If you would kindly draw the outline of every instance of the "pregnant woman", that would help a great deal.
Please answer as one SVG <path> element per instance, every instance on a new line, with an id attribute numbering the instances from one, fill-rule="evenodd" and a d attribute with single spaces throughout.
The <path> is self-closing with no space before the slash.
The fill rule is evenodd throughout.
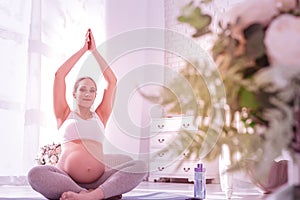
<path id="1" fill-rule="evenodd" d="M 117 81 L 113 72 L 106 62 L 96 49 L 94 38 L 90 28 L 86 35 L 85 43 L 83 47 L 66 61 L 57 71 L 55 75 L 54 86 L 54 110 L 59 131 L 62 137 L 62 153 L 56 166 L 37 166 L 31 169 L 28 174 L 28 180 L 33 189 L 40 193 L 48 199 L 77 200 L 120 199 L 123 193 L 130 191 L 138 185 L 144 177 L 146 169 L 145 164 L 141 161 L 135 161 L 125 156 L 111 155 L 109 159 L 115 163 L 114 167 L 105 165 L 107 158 L 103 153 L 102 144 L 106 125 L 111 113 Z M 75 109 L 71 110 L 67 103 L 65 96 L 66 92 L 65 78 L 76 63 L 82 56 L 88 50 L 92 52 L 108 84 L 103 96 L 101 103 L 96 108 L 94 112 L 90 110 L 95 100 L 97 89 L 96 84 L 92 78 L 88 77 L 81 77 L 75 83 L 73 92 L 73 96 L 76 103 Z"/>

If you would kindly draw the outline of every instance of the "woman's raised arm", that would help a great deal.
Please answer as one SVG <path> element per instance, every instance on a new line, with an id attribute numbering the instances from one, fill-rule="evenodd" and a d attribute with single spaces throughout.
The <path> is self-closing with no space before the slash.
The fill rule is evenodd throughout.
<path id="1" fill-rule="evenodd" d="M 58 129 L 60 127 L 67 117 L 70 112 L 70 108 L 67 103 L 66 96 L 66 86 L 65 79 L 67 75 L 71 70 L 77 62 L 88 49 L 89 37 L 88 38 L 89 33 L 89 31 L 86 35 L 86 38 L 84 46 L 74 54 L 66 61 L 63 64 L 56 72 L 54 81 L 53 98 L 54 112 L 56 117 Z"/>
<path id="2" fill-rule="evenodd" d="M 97 61 L 100 68 L 107 83 L 108 84 L 106 89 L 105 89 L 102 101 L 95 111 L 102 121 L 105 127 L 111 114 L 115 95 L 117 79 L 114 73 L 103 57 L 100 54 L 97 50 L 95 44 L 94 38 L 92 33 L 90 30 L 90 38 L 89 49 L 92 53 Z"/>

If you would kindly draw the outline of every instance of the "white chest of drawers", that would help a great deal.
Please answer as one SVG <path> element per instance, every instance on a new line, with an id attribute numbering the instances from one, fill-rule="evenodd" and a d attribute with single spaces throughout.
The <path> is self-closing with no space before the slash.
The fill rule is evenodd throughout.
<path id="1" fill-rule="evenodd" d="M 186 178 L 192 181 L 193 177 L 193 170 L 197 163 L 197 160 L 190 160 L 186 158 L 186 152 L 177 152 L 174 148 L 173 144 L 177 142 L 177 137 L 181 130 L 197 131 L 197 125 L 193 123 L 193 116 L 175 116 L 177 117 L 157 118 L 152 119 L 151 127 L 150 132 L 151 136 L 150 143 L 150 165 L 149 163 L 150 170 L 149 177 L 149 181 L 155 181 L 161 178 Z M 173 147 L 172 151 L 163 151 L 164 149 L 168 149 Z M 179 166 L 180 161 L 182 164 Z"/>
<path id="2" fill-rule="evenodd" d="M 175 117 L 157 118 L 153 118 L 152 121 L 150 131 L 150 139 L 149 150 L 150 154 L 149 159 L 149 174 L 148 181 L 156 181 L 160 178 L 184 178 L 192 181 L 194 177 L 194 169 L 200 161 L 195 159 L 187 159 L 187 151 L 175 153 L 174 145 L 178 140 L 178 134 L 181 134 L 180 130 L 187 130 L 193 133 L 198 130 L 198 125 L 194 121 L 194 116 L 177 116 Z M 207 169 L 210 168 L 207 172 L 207 178 L 211 179 L 215 179 L 217 174 L 218 174 L 217 163 L 206 163 L 205 161 L 204 165 Z M 172 145 L 173 151 L 162 151 L 165 149 L 171 148 Z"/>

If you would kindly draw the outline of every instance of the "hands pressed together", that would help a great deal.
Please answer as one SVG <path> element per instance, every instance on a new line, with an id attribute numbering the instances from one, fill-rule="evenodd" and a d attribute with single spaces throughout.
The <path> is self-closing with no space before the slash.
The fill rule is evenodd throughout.
<path id="1" fill-rule="evenodd" d="M 85 37 L 85 43 L 83 48 L 85 48 L 87 50 L 94 51 L 96 48 L 94 37 L 92 32 L 91 29 L 88 29 L 88 30 Z"/>

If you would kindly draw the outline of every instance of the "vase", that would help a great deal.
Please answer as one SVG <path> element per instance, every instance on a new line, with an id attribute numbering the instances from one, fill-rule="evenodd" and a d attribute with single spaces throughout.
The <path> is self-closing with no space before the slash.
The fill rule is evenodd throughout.
<path id="1" fill-rule="evenodd" d="M 265 177 L 259 177 L 255 176 L 255 172 L 253 170 L 250 174 L 249 172 L 250 177 L 255 185 L 256 186 L 265 194 L 267 194 L 271 193 L 275 191 L 281 186 L 287 183 L 288 181 L 288 160 L 281 160 L 279 161 L 273 161 L 269 170 Z"/>
<path id="2" fill-rule="evenodd" d="M 293 164 L 292 172 L 289 173 L 288 166 L 291 166 L 289 161 L 286 159 L 278 161 L 273 161 L 269 170 L 265 177 L 258 176 L 256 171 L 254 167 L 247 169 L 247 171 L 243 173 L 241 171 L 235 172 L 229 170 L 231 165 L 231 156 L 229 146 L 224 143 L 221 148 L 221 154 L 219 158 L 219 171 L 221 191 L 225 193 L 227 199 L 230 199 L 234 191 L 235 184 L 234 181 L 239 181 L 242 177 L 248 180 L 244 180 L 244 183 L 248 183 L 258 188 L 262 193 L 267 194 L 271 193 L 278 189 L 281 186 L 287 183 L 289 174 L 292 178 L 299 177 L 294 175 L 300 175 L 300 170 L 298 170 L 300 165 L 300 153 L 297 162 Z M 296 168 L 298 173 L 295 173 Z"/>
<path id="3" fill-rule="evenodd" d="M 291 185 L 300 185 L 300 154 L 298 153 L 296 153 L 292 155 L 291 156 L 288 163 L 288 184 Z"/>
<path id="4" fill-rule="evenodd" d="M 231 198 L 233 191 L 233 173 L 227 170 L 230 168 L 231 162 L 230 155 L 230 151 L 228 145 L 224 144 L 222 146 L 222 150 L 221 154 L 219 158 L 219 169 L 220 183 L 221 191 L 224 192 L 227 199 L 231 199 Z"/>
<path id="5" fill-rule="evenodd" d="M 267 196 L 266 200 L 283 200 L 281 199 L 289 200 L 300 199 L 300 154 L 298 153 L 293 154 L 292 156 L 290 152 L 287 153 L 289 154 L 285 154 L 287 159 L 288 159 L 287 166 L 288 179 L 287 183 L 283 185 L 274 191 L 269 195 Z"/>

